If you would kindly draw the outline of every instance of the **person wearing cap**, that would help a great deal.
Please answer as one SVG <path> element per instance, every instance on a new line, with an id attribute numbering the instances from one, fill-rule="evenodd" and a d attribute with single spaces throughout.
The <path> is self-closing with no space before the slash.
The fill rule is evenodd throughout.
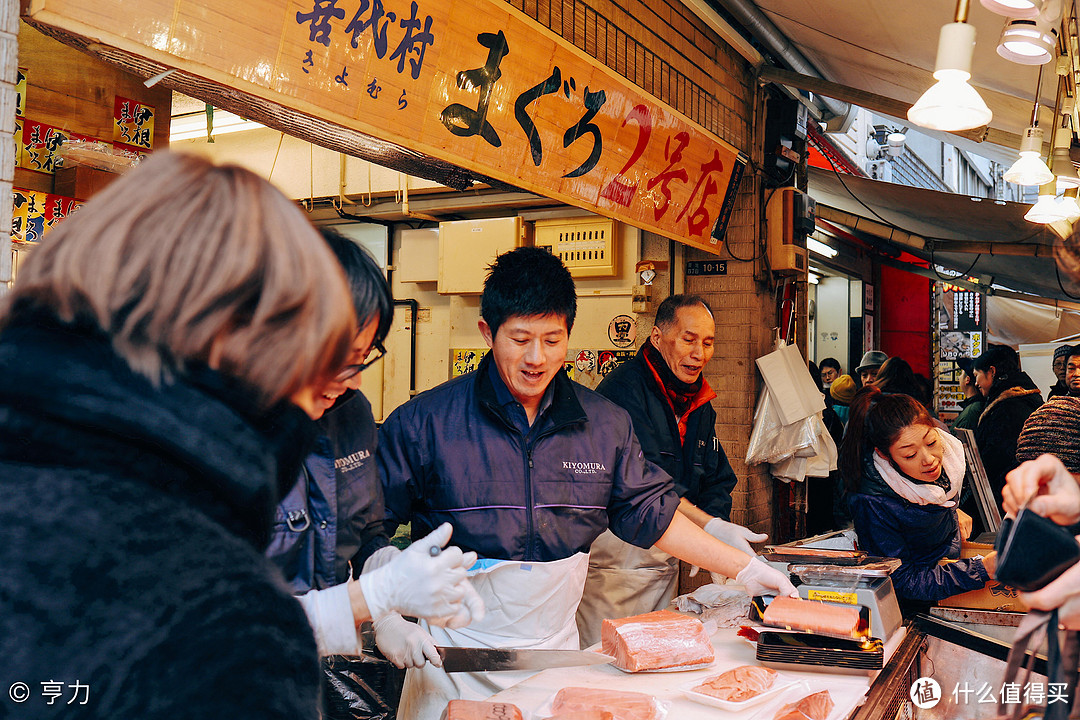
<path id="1" fill-rule="evenodd" d="M 1009 345 L 991 344 L 974 360 L 973 369 L 977 386 L 986 399 L 987 405 L 981 414 L 975 432 L 975 438 L 996 502 L 1000 507 L 1006 474 L 1017 466 L 1016 453 L 1017 441 L 1025 421 L 1043 401 L 1038 388 L 1028 375 L 1020 369 L 1018 354 Z"/>
<path id="2" fill-rule="evenodd" d="M 965 393 L 965 399 L 960 402 L 961 411 L 951 424 L 950 429 L 962 428 L 973 430 L 977 427 L 979 417 L 985 408 L 986 401 L 976 385 L 973 367 L 973 359 L 962 357 L 955 361 L 962 371 L 959 380 L 960 389 Z"/>
<path id="3" fill-rule="evenodd" d="M 855 396 L 857 389 L 854 379 L 849 375 L 845 374 L 833 381 L 829 393 L 833 401 L 833 409 L 846 427 L 849 414 L 849 407 Z"/>
<path id="4" fill-rule="evenodd" d="M 1047 396 L 1048 401 L 1052 397 L 1069 395 L 1069 387 L 1066 376 L 1068 358 L 1073 354 L 1074 346 L 1066 344 L 1057 347 L 1053 354 L 1053 371 L 1057 381 L 1050 389 Z"/>
<path id="5" fill-rule="evenodd" d="M 875 350 L 865 352 L 855 372 L 859 376 L 862 387 L 874 381 L 880 368 L 888 359 L 888 355 L 881 351 Z"/>
<path id="6" fill-rule="evenodd" d="M 1069 396 L 1057 396 L 1052 398 L 1031 413 L 1025 422 L 1017 442 L 1016 458 L 1018 462 L 1033 460 L 1043 454 L 1051 454 L 1057 456 L 1071 473 L 1080 473 L 1080 432 L 1076 432 L 1080 425 L 1080 398 Z"/>

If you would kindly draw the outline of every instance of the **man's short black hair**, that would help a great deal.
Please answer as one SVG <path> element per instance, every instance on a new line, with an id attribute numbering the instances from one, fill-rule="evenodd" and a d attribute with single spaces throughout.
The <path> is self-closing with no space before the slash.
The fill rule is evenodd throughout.
<path id="1" fill-rule="evenodd" d="M 822 371 L 826 368 L 833 368 L 838 374 L 841 370 L 841 366 L 838 360 L 831 357 L 827 357 L 820 361 L 819 367 Z"/>
<path id="2" fill-rule="evenodd" d="M 1080 356 L 1080 343 L 1071 346 L 1071 349 L 1066 357 L 1066 361 L 1076 356 Z"/>
<path id="3" fill-rule="evenodd" d="M 568 334 L 572 328 L 576 313 L 576 288 L 572 277 L 560 259 L 549 252 L 538 248 L 523 247 L 502 254 L 490 265 L 481 300 L 481 315 L 495 337 L 499 327 L 509 318 L 514 316 L 531 317 L 558 315 L 565 317 Z"/>
<path id="4" fill-rule="evenodd" d="M 659 306 L 654 323 L 657 327 L 666 328 L 670 326 L 675 322 L 678 309 L 698 305 L 703 306 L 712 316 L 712 311 L 707 301 L 702 296 L 693 294 L 676 294 L 668 297 Z"/>
<path id="5" fill-rule="evenodd" d="M 329 227 L 322 227 L 320 232 L 342 266 L 347 280 L 357 319 L 358 327 L 362 328 L 373 318 L 378 318 L 378 327 L 373 341 L 374 345 L 381 345 L 389 332 L 392 321 L 394 308 L 392 295 L 383 272 L 373 257 L 357 243 Z"/>

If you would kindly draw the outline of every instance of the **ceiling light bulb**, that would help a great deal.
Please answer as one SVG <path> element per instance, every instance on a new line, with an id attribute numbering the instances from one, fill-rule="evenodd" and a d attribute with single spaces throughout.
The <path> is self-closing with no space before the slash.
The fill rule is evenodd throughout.
<path id="1" fill-rule="evenodd" d="M 1041 151 L 1044 134 L 1041 128 L 1030 126 L 1025 132 L 1019 152 L 1019 157 L 1004 175 L 1005 180 L 1012 183 L 1025 186 L 1042 185 L 1052 180 L 1056 177 L 1041 159 Z"/>
<path id="2" fill-rule="evenodd" d="M 1080 176 L 1077 175 L 1076 169 L 1071 160 L 1069 147 L 1058 147 L 1054 149 L 1052 163 L 1052 170 L 1057 179 L 1057 187 L 1059 191 L 1074 187 L 1080 187 Z"/>
<path id="3" fill-rule="evenodd" d="M 981 4 L 990 11 L 1009 18 L 1035 18 L 1039 13 L 1043 4 L 1042 0 L 981 0 Z"/>
<path id="4" fill-rule="evenodd" d="M 985 126 L 992 120 L 992 113 L 975 89 L 968 83 L 975 40 L 975 28 L 967 23 L 955 22 L 943 25 L 940 32 L 936 68 L 934 77 L 938 82 L 925 92 L 908 111 L 907 116 L 910 121 L 920 126 L 932 129 L 951 132 Z"/>
<path id="5" fill-rule="evenodd" d="M 1056 195 L 1056 183 L 1050 182 L 1040 186 L 1038 200 L 1028 211 L 1024 216 L 1025 220 L 1035 223 L 1052 223 L 1064 219 Z"/>
<path id="6" fill-rule="evenodd" d="M 1002 57 L 1016 63 L 1030 65 L 1040 65 L 1052 61 L 1056 55 L 1057 43 L 1057 31 L 1051 23 L 1042 18 L 1035 19 L 1013 19 L 1008 21 L 1003 29 L 996 52 Z"/>

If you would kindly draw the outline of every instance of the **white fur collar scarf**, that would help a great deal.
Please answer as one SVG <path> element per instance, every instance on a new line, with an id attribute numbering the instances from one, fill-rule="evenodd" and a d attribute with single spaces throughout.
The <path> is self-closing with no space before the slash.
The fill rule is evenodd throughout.
<path id="1" fill-rule="evenodd" d="M 966 463 L 963 443 L 948 432 L 938 429 L 938 435 L 944 447 L 942 467 L 950 483 L 950 488 L 948 492 L 936 484 L 916 482 L 909 479 L 899 472 L 889 459 L 884 457 L 875 449 L 873 453 L 874 466 L 888 486 L 902 498 L 916 505 L 939 505 L 946 508 L 955 507 L 966 471 Z"/>

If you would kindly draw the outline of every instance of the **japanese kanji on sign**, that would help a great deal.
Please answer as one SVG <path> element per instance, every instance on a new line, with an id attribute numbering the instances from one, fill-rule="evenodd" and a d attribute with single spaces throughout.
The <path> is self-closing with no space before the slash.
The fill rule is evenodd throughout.
<path id="1" fill-rule="evenodd" d="M 165 0 L 133 4 L 120 0 L 35 0 L 29 13 L 35 20 L 92 37 L 96 40 L 497 179 L 708 250 L 717 250 L 747 158 L 743 154 L 501 0 L 252 0 L 204 13 L 192 2 Z"/>

